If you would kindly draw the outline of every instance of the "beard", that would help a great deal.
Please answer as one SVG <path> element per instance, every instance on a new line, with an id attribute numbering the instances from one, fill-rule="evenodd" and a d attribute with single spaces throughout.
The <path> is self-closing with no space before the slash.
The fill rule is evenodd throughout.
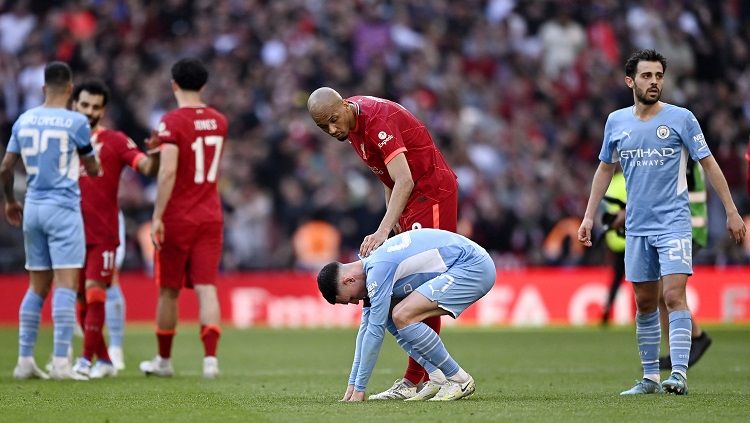
<path id="1" fill-rule="evenodd" d="M 659 90 L 655 98 L 651 98 L 647 97 L 648 91 L 644 91 L 635 86 L 635 95 L 638 101 L 639 102 L 646 105 L 650 105 L 654 104 L 660 100 L 661 90 Z"/>
<path id="2" fill-rule="evenodd" d="M 90 126 L 91 129 L 95 128 L 97 125 L 100 119 L 100 118 L 89 117 L 87 116 Z"/>

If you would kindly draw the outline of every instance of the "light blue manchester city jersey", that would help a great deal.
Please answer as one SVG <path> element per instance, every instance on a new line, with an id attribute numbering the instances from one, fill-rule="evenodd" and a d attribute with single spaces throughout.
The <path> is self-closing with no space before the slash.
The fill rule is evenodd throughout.
<path id="1" fill-rule="evenodd" d="M 691 220 L 689 206 L 686 173 L 688 154 L 697 161 L 711 154 L 697 120 L 691 112 L 684 108 L 664 103 L 662 110 L 648 121 L 643 121 L 635 117 L 632 106 L 612 112 L 607 119 L 603 143 L 599 158 L 602 162 L 611 163 L 620 162 L 626 181 L 628 200 L 626 211 L 626 230 L 629 235 L 640 236 L 654 235 L 684 231 L 691 232 Z"/>
<path id="2" fill-rule="evenodd" d="M 368 257 L 362 260 L 366 276 L 367 294 L 370 301 L 369 314 L 367 308 L 363 313 L 363 321 L 366 320 L 366 326 L 360 329 L 364 331 L 361 343 L 361 356 L 354 359 L 360 362 L 355 385 L 365 387 L 377 360 L 389 316 L 392 299 L 402 299 L 423 284 L 446 272 L 454 266 L 475 267 L 490 257 L 486 251 L 476 243 L 460 235 L 442 230 L 424 228 L 405 232 L 387 240 Z M 479 291 L 483 286 L 476 286 Z"/>
<path id="3" fill-rule="evenodd" d="M 27 190 L 25 201 L 30 203 L 59 205 L 74 208 L 80 207 L 80 193 L 78 182 L 80 164 L 77 149 L 90 145 L 90 127 L 88 121 L 84 115 L 61 108 L 49 108 L 40 106 L 27 111 L 20 116 L 13 126 L 10 140 L 6 151 L 21 155 L 26 169 L 27 177 Z M 93 149 L 89 154 L 94 155 Z"/>

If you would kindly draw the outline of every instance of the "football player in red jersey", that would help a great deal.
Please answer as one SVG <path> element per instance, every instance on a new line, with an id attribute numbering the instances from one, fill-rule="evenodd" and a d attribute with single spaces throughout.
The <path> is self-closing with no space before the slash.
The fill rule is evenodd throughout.
<path id="1" fill-rule="evenodd" d="M 108 88 L 100 81 L 92 80 L 76 86 L 71 97 L 71 106 L 73 110 L 83 114 L 88 118 L 91 128 L 91 143 L 94 147 L 100 160 L 101 168 L 99 175 L 87 175 L 83 171 L 79 180 L 81 194 L 81 204 L 86 240 L 86 259 L 84 271 L 80 273 L 79 290 L 79 320 L 84 330 L 84 342 L 82 355 L 72 369 L 78 373 L 93 378 L 116 376 L 117 370 L 112 364 L 102 332 L 105 316 L 106 289 L 110 286 L 115 270 L 115 252 L 120 242 L 118 216 L 119 208 L 117 195 L 122 168 L 129 166 L 146 176 L 155 176 L 159 166 L 159 154 L 156 148 L 147 155 L 140 151 L 134 142 L 123 133 L 102 126 L 101 122 L 109 96 Z M 98 359 L 92 366 L 94 356 Z"/>
<path id="2" fill-rule="evenodd" d="M 433 141 L 425 125 L 400 104 L 385 99 L 369 96 L 356 96 L 344 99 L 334 89 L 323 87 L 314 91 L 308 99 L 308 111 L 318 127 L 341 142 L 348 141 L 358 155 L 385 186 L 386 212 L 376 232 L 365 237 L 360 248 L 360 255 L 366 257 L 386 240 L 391 230 L 397 234 L 404 230 L 423 228 L 436 228 L 455 232 L 457 228 L 458 188 L 456 176 Z M 403 379 L 397 380 L 391 388 L 379 394 L 369 396 L 370 400 L 411 398 L 417 395 L 428 397 L 431 392 L 424 391 L 417 394 L 417 384 L 427 377 L 425 371 L 411 357 Z M 440 316 L 434 316 L 423 321 L 439 334 Z"/>
<path id="3" fill-rule="evenodd" d="M 194 289 L 198 298 L 201 329 L 200 336 L 204 346 L 203 377 L 215 378 L 219 372 L 216 350 L 220 334 L 220 309 L 215 285 L 222 249 L 223 215 L 217 186 L 222 149 L 227 133 L 227 120 L 221 113 L 203 103 L 200 92 L 208 79 L 208 71 L 198 59 L 187 58 L 179 61 L 171 68 L 173 92 L 179 107 L 163 116 L 157 132 L 161 150 L 161 163 L 157 179 L 157 195 L 153 214 L 151 235 L 155 248 L 155 276 L 159 291 L 157 310 L 157 326 L 158 354 L 154 359 L 142 362 L 139 367 L 146 375 L 171 376 L 173 372 L 170 356 L 177 320 L 177 299 L 182 286 Z"/>

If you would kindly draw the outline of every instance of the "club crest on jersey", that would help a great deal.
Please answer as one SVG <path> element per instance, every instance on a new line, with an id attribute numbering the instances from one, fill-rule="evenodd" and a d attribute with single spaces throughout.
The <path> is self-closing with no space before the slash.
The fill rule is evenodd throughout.
<path id="1" fill-rule="evenodd" d="M 656 130 L 656 134 L 659 139 L 664 139 L 668 138 L 670 134 L 670 130 L 668 126 L 664 125 L 660 125 Z"/>

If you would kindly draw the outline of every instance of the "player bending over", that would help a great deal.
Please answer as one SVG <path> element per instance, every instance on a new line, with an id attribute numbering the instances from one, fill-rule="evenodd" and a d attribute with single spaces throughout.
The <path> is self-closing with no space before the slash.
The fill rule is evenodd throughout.
<path id="1" fill-rule="evenodd" d="M 318 275 L 318 285 L 323 297 L 331 304 L 357 304 L 362 300 L 369 300 L 369 306 L 363 307 L 361 322 L 356 340 L 353 364 L 343 401 L 364 401 L 366 387 L 376 362 L 386 329 L 392 333 L 401 347 L 429 373 L 430 381 L 414 396 L 406 401 L 450 401 L 470 396 L 475 390 L 475 380 L 450 356 L 438 334 L 422 322 L 426 317 L 447 315 L 456 318 L 468 307 L 489 292 L 495 282 L 496 270 L 493 261 L 483 248 L 463 236 L 439 229 L 419 229 L 405 232 L 387 240 L 367 257 L 348 264 L 333 262 L 325 266 Z M 393 300 L 400 302 L 390 312 L 390 307 Z"/>

